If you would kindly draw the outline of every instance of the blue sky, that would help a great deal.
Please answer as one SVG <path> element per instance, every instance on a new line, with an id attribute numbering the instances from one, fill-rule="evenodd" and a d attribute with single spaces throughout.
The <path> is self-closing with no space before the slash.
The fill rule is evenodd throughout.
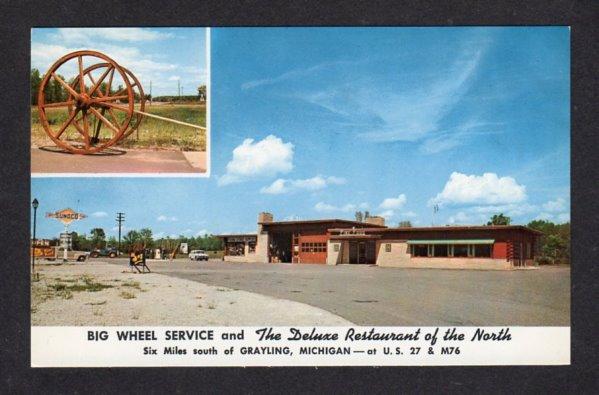
<path id="1" fill-rule="evenodd" d="M 152 92 L 154 96 L 178 94 L 177 79 L 183 87 L 183 94 L 196 94 L 198 86 L 206 83 L 207 73 L 206 44 L 206 28 L 33 28 L 31 35 L 31 64 L 43 73 L 58 59 L 68 53 L 78 50 L 88 49 L 103 52 L 137 76 L 147 94 L 152 81 Z M 75 69 L 71 75 L 62 71 L 66 77 L 75 76 Z"/>
<path id="2" fill-rule="evenodd" d="M 128 227 L 138 229 L 147 225 L 160 235 L 167 235 L 254 231 L 258 211 L 271 211 L 277 219 L 353 218 L 356 209 L 385 216 L 390 226 L 407 219 L 419 227 L 434 224 L 482 224 L 493 214 L 501 212 L 524 224 L 535 218 L 563 222 L 570 219 L 570 98 L 569 29 L 564 27 L 536 28 L 224 28 L 211 30 L 212 174 L 209 179 L 33 179 L 31 192 L 41 201 L 41 212 L 70 207 L 91 215 L 73 226 L 74 230 L 87 232 L 98 225 L 113 233 L 115 212 L 126 212 Z M 46 236 L 58 234 L 62 225 L 43 218 L 38 229 Z M 440 209 L 432 215 L 434 205 Z"/>

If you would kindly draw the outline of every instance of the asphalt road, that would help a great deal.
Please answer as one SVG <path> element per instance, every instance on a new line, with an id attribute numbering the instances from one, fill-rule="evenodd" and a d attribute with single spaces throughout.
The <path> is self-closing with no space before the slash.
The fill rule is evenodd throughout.
<path id="1" fill-rule="evenodd" d="M 221 261 L 195 262 L 181 259 L 170 262 L 151 261 L 147 263 L 154 272 L 208 284 L 243 290 L 304 303 L 324 309 L 359 325 L 400 326 L 570 326 L 570 267 L 543 267 L 538 270 L 497 271 L 420 269 L 384 268 L 375 266 L 349 265 L 328 266 L 323 265 L 257 264 L 225 263 Z M 125 260 L 117 259 L 109 262 L 125 265 Z"/>

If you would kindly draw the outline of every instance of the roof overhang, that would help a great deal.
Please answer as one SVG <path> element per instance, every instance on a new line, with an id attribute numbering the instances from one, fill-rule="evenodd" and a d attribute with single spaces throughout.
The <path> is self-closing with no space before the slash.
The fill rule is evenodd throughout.
<path id="1" fill-rule="evenodd" d="M 446 244 L 444 245 L 453 244 L 476 244 L 480 245 L 493 244 L 495 240 L 493 239 L 446 239 L 444 240 L 407 240 L 407 244 L 415 245 L 424 244 Z"/>

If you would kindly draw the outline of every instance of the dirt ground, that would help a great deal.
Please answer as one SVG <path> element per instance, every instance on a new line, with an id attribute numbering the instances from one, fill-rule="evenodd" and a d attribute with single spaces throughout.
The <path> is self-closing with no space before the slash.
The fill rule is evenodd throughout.
<path id="1" fill-rule="evenodd" d="M 31 148 L 31 173 L 67 173 L 88 174 L 109 173 L 177 173 L 196 174 L 205 173 L 207 168 L 207 152 L 188 152 L 161 150 L 121 149 L 111 149 L 100 154 L 90 155 L 76 155 L 64 152 L 57 152 L 56 148 L 47 147 L 43 149 L 37 148 Z"/>
<path id="2" fill-rule="evenodd" d="M 348 321 L 324 310 L 301 303 L 218 286 L 211 286 L 196 282 L 153 273 L 147 274 L 132 273 L 125 267 L 95 261 L 75 264 L 44 264 L 36 267 L 40 278 L 32 280 L 31 297 L 31 317 L 33 326 L 70 326 L 89 325 L 120 326 L 153 325 L 208 326 L 317 325 L 330 326 L 353 325 Z"/>

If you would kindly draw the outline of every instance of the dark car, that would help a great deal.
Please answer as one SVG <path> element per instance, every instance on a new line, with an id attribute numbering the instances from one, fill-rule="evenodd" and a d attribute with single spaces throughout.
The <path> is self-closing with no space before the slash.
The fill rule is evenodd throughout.
<path id="1" fill-rule="evenodd" d="M 101 257 L 105 257 L 116 258 L 118 254 L 118 252 L 116 248 L 104 248 L 100 249 L 96 249 L 94 250 L 90 253 L 90 257 L 94 258 Z"/>

